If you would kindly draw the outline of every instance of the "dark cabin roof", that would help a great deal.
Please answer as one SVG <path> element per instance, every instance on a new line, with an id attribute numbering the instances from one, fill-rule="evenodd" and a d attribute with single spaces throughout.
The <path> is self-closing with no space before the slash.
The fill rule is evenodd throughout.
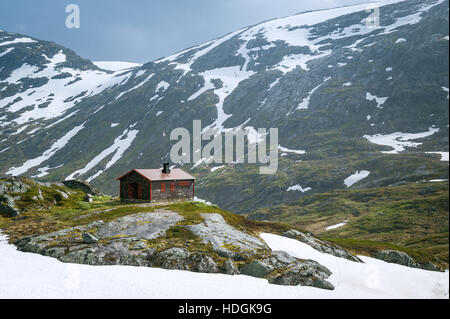
<path id="1" fill-rule="evenodd" d="M 170 174 L 164 174 L 161 169 L 136 169 L 132 170 L 118 178 L 118 181 L 133 172 L 136 172 L 141 175 L 147 179 L 151 181 L 160 181 L 183 180 L 195 180 L 197 179 L 184 171 L 185 170 L 175 168 L 170 171 Z"/>

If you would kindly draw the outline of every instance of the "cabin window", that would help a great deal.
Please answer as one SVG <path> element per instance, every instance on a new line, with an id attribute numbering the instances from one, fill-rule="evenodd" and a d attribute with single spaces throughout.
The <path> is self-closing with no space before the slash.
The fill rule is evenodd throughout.
<path id="1" fill-rule="evenodd" d="M 175 184 L 176 183 L 172 182 L 170 184 L 170 191 L 173 192 L 175 191 Z"/>
<path id="2" fill-rule="evenodd" d="M 166 191 L 166 187 L 165 183 L 161 183 L 161 191 L 162 193 Z"/>
<path id="3" fill-rule="evenodd" d="M 178 184 L 178 186 L 183 187 L 191 186 L 189 185 L 192 184 L 188 181 L 179 181 Z"/>

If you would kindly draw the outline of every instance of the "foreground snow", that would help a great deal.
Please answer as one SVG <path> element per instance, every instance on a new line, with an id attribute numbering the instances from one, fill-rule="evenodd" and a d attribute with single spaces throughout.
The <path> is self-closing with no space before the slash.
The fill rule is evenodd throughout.
<path id="1" fill-rule="evenodd" d="M 113 71 L 118 71 L 136 67 L 138 67 L 142 66 L 142 64 L 130 62 L 118 61 L 95 61 L 92 63 L 102 69 Z"/>
<path id="2" fill-rule="evenodd" d="M 328 280 L 335 286 L 335 291 L 314 291 L 314 294 L 306 297 L 331 298 L 449 298 L 449 275 L 448 271 L 444 273 L 423 270 L 387 263 L 380 260 L 362 256 L 358 256 L 365 263 L 357 263 L 341 258 L 319 252 L 308 245 L 295 240 L 271 234 L 260 235 L 273 250 L 283 250 L 296 257 L 306 259 L 313 259 L 330 269 L 333 273 Z"/>
<path id="3" fill-rule="evenodd" d="M 14 246 L 7 243 L 6 237 L 0 235 L 0 298 L 216 298 L 374 298 L 448 298 L 448 273 L 439 273 L 403 267 L 368 258 L 362 257 L 367 264 L 360 264 L 317 252 L 307 245 L 294 240 L 270 234 L 261 234 L 272 249 L 282 249 L 298 257 L 314 259 L 330 268 L 334 273 L 329 279 L 337 288 L 333 291 L 324 290 L 310 287 L 291 287 L 272 285 L 265 280 L 244 276 L 233 276 L 218 274 L 204 274 L 182 271 L 140 267 L 122 266 L 93 266 L 62 263 L 55 259 L 35 254 L 19 252 Z"/>

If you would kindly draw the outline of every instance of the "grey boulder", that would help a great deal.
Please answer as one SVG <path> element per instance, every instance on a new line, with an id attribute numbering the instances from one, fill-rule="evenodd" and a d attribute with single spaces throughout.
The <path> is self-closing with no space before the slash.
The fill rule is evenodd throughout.
<path id="1" fill-rule="evenodd" d="M 259 278 L 264 278 L 274 270 L 274 268 L 263 261 L 257 260 L 249 263 L 240 269 L 240 273 L 246 275 Z"/>
<path id="2" fill-rule="evenodd" d="M 393 263 L 405 266 L 414 268 L 418 268 L 433 271 L 440 271 L 440 269 L 435 265 L 431 263 L 424 263 L 424 264 L 416 262 L 414 259 L 407 254 L 403 252 L 394 250 L 383 250 L 378 252 L 375 258 L 382 260 L 389 263 Z"/>
<path id="3" fill-rule="evenodd" d="M 89 233 L 83 233 L 82 238 L 84 243 L 89 244 L 93 244 L 98 242 L 98 239 L 96 237 Z"/>

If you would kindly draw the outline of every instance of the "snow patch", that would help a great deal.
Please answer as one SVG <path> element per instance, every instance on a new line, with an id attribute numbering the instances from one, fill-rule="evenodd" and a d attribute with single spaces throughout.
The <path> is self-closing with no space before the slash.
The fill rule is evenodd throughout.
<path id="1" fill-rule="evenodd" d="M 8 244 L 6 236 L 0 234 L 0 287 L 0 298 L 82 298 L 91 299 L 117 298 L 156 299 L 163 298 L 186 299 L 206 299 L 210 298 L 227 299 L 270 299 L 274 298 L 289 299 L 324 298 L 443 298 L 448 299 L 449 273 L 433 272 L 401 266 L 362 256 L 364 263 L 356 263 L 327 254 L 323 254 L 305 244 L 295 240 L 275 235 L 263 233 L 260 237 L 274 250 L 283 250 L 298 258 L 316 260 L 334 272 L 330 279 L 335 286 L 336 290 L 325 290 L 312 287 L 298 286 L 294 287 L 268 284 L 267 280 L 241 275 L 207 274 L 176 270 L 168 270 L 156 268 L 125 266 L 98 266 L 64 263 L 50 257 L 18 251 L 14 245 Z"/>
<path id="2" fill-rule="evenodd" d="M 102 69 L 112 71 L 119 71 L 142 66 L 142 64 L 130 62 L 116 61 L 96 61 L 92 63 Z"/>
<path id="3" fill-rule="evenodd" d="M 78 132 L 84 128 L 84 123 L 78 126 L 77 126 L 71 130 L 62 137 L 52 144 L 53 145 L 40 156 L 33 159 L 27 160 L 22 166 L 18 167 L 12 167 L 5 173 L 10 175 L 17 176 L 22 174 L 28 171 L 28 170 L 41 164 L 52 157 L 55 153 L 64 147 Z"/>
<path id="4" fill-rule="evenodd" d="M 305 98 L 303 100 L 298 106 L 296 109 L 297 110 L 307 109 L 309 108 L 309 104 L 312 96 L 315 92 L 329 80 L 332 78 L 330 77 L 328 77 L 324 79 L 324 81 L 314 88 L 309 92 L 308 91 L 308 96 Z M 290 115 L 292 113 L 290 112 L 286 115 Z"/>
<path id="5" fill-rule="evenodd" d="M 121 97 L 129 92 L 133 91 L 145 84 L 148 81 L 154 76 L 154 74 L 150 74 L 146 79 L 142 81 L 137 85 L 119 94 L 115 99 L 116 100 L 120 99 Z"/>
<path id="6" fill-rule="evenodd" d="M 406 42 L 407 40 L 403 38 L 400 38 L 396 40 L 395 44 Z"/>
<path id="7" fill-rule="evenodd" d="M 262 232 L 261 237 L 272 250 L 282 250 L 297 258 L 314 260 L 331 270 L 332 274 L 328 279 L 336 288 L 332 291 L 327 291 L 320 289 L 307 290 L 306 287 L 295 287 L 292 297 L 301 295 L 305 298 L 369 298 L 373 299 L 386 298 L 404 298 L 408 299 L 435 298 L 449 299 L 449 272 L 442 273 L 412 268 L 390 263 L 364 256 L 358 256 L 364 263 L 354 262 L 317 251 L 310 246 L 297 240 Z"/>
<path id="8" fill-rule="evenodd" d="M 405 150 L 405 147 L 416 147 L 422 145 L 422 143 L 409 141 L 424 138 L 430 136 L 439 131 L 439 128 L 430 127 L 429 131 L 420 133 L 407 133 L 397 132 L 389 134 L 384 135 L 380 134 L 370 135 L 365 135 L 362 137 L 374 144 L 380 145 L 389 146 L 394 149 L 390 151 L 384 151 L 381 153 L 392 154 L 397 154 Z"/>
<path id="9" fill-rule="evenodd" d="M 222 87 L 218 89 L 214 88 L 214 93 L 219 97 L 219 101 L 216 105 L 217 111 L 217 118 L 214 123 L 209 126 L 204 128 L 204 131 L 211 128 L 217 128 L 222 131 L 223 127 L 223 124 L 228 118 L 232 116 L 231 114 L 226 114 L 223 109 L 223 107 L 225 100 L 238 86 L 241 82 L 251 77 L 256 72 L 250 71 L 244 71 L 238 66 L 234 66 L 232 67 L 227 67 L 210 70 L 204 72 L 199 74 L 205 79 L 205 88 L 199 89 L 204 91 L 210 89 L 214 79 L 220 79 L 222 83 Z M 195 95 L 197 96 L 200 94 L 196 93 Z"/>
<path id="10" fill-rule="evenodd" d="M 157 86 L 155 90 L 155 92 L 157 92 L 161 90 L 161 92 L 163 92 L 167 90 L 170 86 L 170 84 L 164 81 L 161 81 Z"/>
<path id="11" fill-rule="evenodd" d="M 44 55 L 47 61 L 44 68 L 40 69 L 35 66 L 26 63 L 11 72 L 10 76 L 3 81 L 13 84 L 21 84 L 21 79 L 26 78 L 32 79 L 37 78 L 47 78 L 52 80 L 39 87 L 39 91 L 32 87 L 16 94 L 0 100 L 0 108 L 6 108 L 6 110 L 13 113 L 17 112 L 21 114 L 12 121 L 21 124 L 38 119 L 42 119 L 46 120 L 58 117 L 74 106 L 86 97 L 94 95 L 118 84 L 122 84 L 128 80 L 131 74 L 126 73 L 107 73 L 103 71 L 95 70 L 88 70 L 82 71 L 75 69 L 60 66 L 61 63 L 66 61 L 66 56 L 61 50 L 51 58 Z M 18 112 L 24 108 L 33 106 L 33 108 L 24 112 Z M 70 74 L 70 77 L 54 78 L 63 74 Z M 46 102 L 45 111 L 38 106 Z"/>
<path id="12" fill-rule="evenodd" d="M 212 172 L 216 172 L 215 171 L 220 169 L 226 166 L 227 165 L 224 165 L 220 166 L 213 167 L 209 170 Z"/>
<path id="13" fill-rule="evenodd" d="M 331 226 L 326 227 L 325 230 L 330 230 L 339 228 L 346 225 L 348 221 L 348 220 L 341 223 L 336 224 Z"/>
<path id="14" fill-rule="evenodd" d="M 27 43 L 31 43 L 38 42 L 34 40 L 29 38 L 17 38 L 15 39 L 10 41 L 0 42 L 0 47 L 3 46 L 11 45 L 12 44 Z"/>
<path id="15" fill-rule="evenodd" d="M 374 95 L 373 95 L 369 92 L 367 92 L 366 95 L 366 100 L 371 101 L 375 101 L 377 104 L 377 108 L 383 108 L 382 105 L 387 101 L 388 97 L 378 97 Z"/>
<path id="16" fill-rule="evenodd" d="M 447 94 L 447 99 L 449 99 L 449 93 L 448 95 L 449 91 L 449 88 L 447 87 L 442 87 L 442 90 L 446 92 Z"/>
<path id="17" fill-rule="evenodd" d="M 307 192 L 313 189 L 310 187 L 306 187 L 304 188 L 298 184 L 293 186 L 292 186 L 287 189 L 288 193 L 290 191 L 299 191 L 303 193 Z"/>
<path id="18" fill-rule="evenodd" d="M 303 155 L 307 152 L 304 150 L 294 150 L 283 147 L 280 144 L 278 148 L 281 152 L 292 153 L 294 153 L 299 155 Z"/>
<path id="19" fill-rule="evenodd" d="M 14 48 L 7 48 L 6 50 L 0 53 L 0 59 L 3 55 L 4 56 L 12 51 Z"/>
<path id="20" fill-rule="evenodd" d="M 367 171 L 364 170 L 360 171 L 356 171 L 355 173 L 348 177 L 344 180 L 344 185 L 345 183 L 346 187 L 349 187 L 363 179 L 368 177 L 370 173 L 370 171 Z"/>
<path id="21" fill-rule="evenodd" d="M 426 152 L 426 154 L 437 154 L 441 156 L 441 160 L 439 161 L 447 161 L 448 163 L 449 159 L 449 152 Z"/>
<path id="22" fill-rule="evenodd" d="M 103 171 L 102 169 L 94 175 L 89 178 L 88 177 L 88 181 L 94 180 L 91 177 L 98 177 L 98 176 L 117 162 L 131 145 L 131 144 L 136 137 L 139 131 L 137 130 L 131 130 L 125 129 L 121 135 L 115 139 L 112 145 L 103 151 L 85 165 L 85 167 L 74 172 L 65 178 L 66 180 L 70 180 L 75 178 L 88 172 L 99 164 L 103 160 L 112 154 L 114 154 L 105 166 Z"/>
<path id="23" fill-rule="evenodd" d="M 201 199 L 195 196 L 193 201 L 195 202 L 199 202 L 210 206 L 214 205 L 211 202 Z"/>

